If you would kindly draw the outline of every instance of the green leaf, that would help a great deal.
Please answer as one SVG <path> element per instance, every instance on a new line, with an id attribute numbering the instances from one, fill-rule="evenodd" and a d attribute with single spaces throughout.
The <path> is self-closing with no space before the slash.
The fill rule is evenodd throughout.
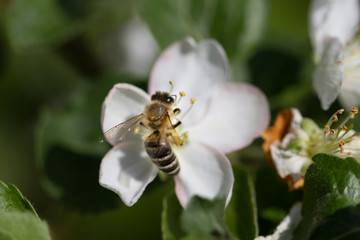
<path id="1" fill-rule="evenodd" d="M 6 11 L 6 29 L 7 29 L 10 42 L 14 49 L 22 51 L 31 48 L 41 48 L 45 46 L 57 44 L 56 43 L 61 39 L 69 35 L 73 30 L 69 26 L 69 19 L 61 10 L 57 5 L 56 0 L 35 0 L 31 1 L 25 0 L 18 0 L 16 1 L 12 1 Z"/>
<path id="2" fill-rule="evenodd" d="M 226 221 L 231 231 L 238 236 L 241 240 L 251 240 L 255 238 L 258 233 L 257 218 L 257 212 L 255 196 L 255 190 L 253 180 L 249 173 L 237 166 L 233 166 L 233 168 L 235 179 L 233 193 L 232 198 L 229 205 L 226 209 Z"/>
<path id="3" fill-rule="evenodd" d="M 251 46 L 262 38 L 265 29 L 265 25 L 267 17 L 267 1 L 262 0 L 229 1 L 207 0 L 158 0 L 154 1 L 140 0 L 139 3 L 140 14 L 147 23 L 161 47 L 164 48 L 172 43 L 185 37 L 190 36 L 198 40 L 206 38 L 215 38 L 223 45 L 229 56 L 239 54 L 244 54 Z"/>
<path id="4" fill-rule="evenodd" d="M 81 211 L 97 211 L 107 207 L 113 207 L 119 202 L 119 198 L 114 194 L 99 185 L 98 180 L 99 165 L 102 158 L 110 147 L 106 142 L 101 143 L 100 141 L 102 134 L 100 122 L 101 109 L 102 103 L 106 95 L 115 83 L 119 82 L 119 78 L 107 78 L 102 81 L 98 81 L 96 85 L 83 85 L 82 89 L 77 91 L 66 101 L 56 108 L 50 106 L 43 109 L 36 132 L 36 160 L 42 174 L 43 185 L 54 199 L 60 200 L 68 205 Z M 100 200 L 103 204 L 98 204 Z"/>
<path id="5" fill-rule="evenodd" d="M 32 212 L 37 218 L 37 215 L 33 207 L 27 199 L 23 197 L 19 190 L 14 185 L 10 184 L 6 185 L 6 184 L 0 181 L 0 215 L 6 212 L 14 210 L 23 211 L 28 211 Z"/>
<path id="6" fill-rule="evenodd" d="M 308 239 L 310 234 L 311 227 L 343 208 L 354 206 L 360 204 L 360 165 L 357 159 L 351 158 L 343 159 L 335 156 L 324 154 L 318 154 L 313 157 L 314 163 L 308 169 L 305 176 L 304 195 L 302 215 L 303 215 L 303 219 L 295 234 L 296 238 L 294 239 Z"/>
<path id="7" fill-rule="evenodd" d="M 162 217 L 161 221 L 162 237 L 163 240 L 175 240 L 179 239 L 185 235 L 184 231 L 181 229 L 180 224 L 180 218 L 179 218 L 182 211 L 183 210 L 179 202 L 174 193 L 173 193 L 168 196 L 164 198 L 163 203 Z"/>
<path id="8" fill-rule="evenodd" d="M 310 238 L 311 240 L 324 239 L 360 239 L 360 205 L 355 206 L 357 207 L 352 206 L 340 209 L 336 212 L 317 224 L 312 231 Z"/>
<path id="9" fill-rule="evenodd" d="M 215 199 L 211 201 L 194 196 L 190 201 L 187 207 L 181 216 L 181 224 L 184 230 L 187 234 L 184 239 L 188 240 L 193 239 L 202 239 L 206 240 L 217 239 L 235 239 L 230 233 L 225 223 L 224 216 L 225 203 L 225 199 Z"/>
<path id="10" fill-rule="evenodd" d="M 145 0 L 138 0 L 138 10 L 142 17 L 148 25 L 154 36 L 161 48 L 165 48 L 174 42 L 184 38 L 188 35 L 185 24 L 179 12 L 177 0 L 155 0 L 151 1 Z"/>
<path id="11" fill-rule="evenodd" d="M 46 222 L 41 221 L 33 214 L 29 212 L 10 211 L 5 213 L 0 214 L 0 239 L 3 240 L 50 240 L 51 238 L 49 232 L 48 226 L 47 226 Z"/>

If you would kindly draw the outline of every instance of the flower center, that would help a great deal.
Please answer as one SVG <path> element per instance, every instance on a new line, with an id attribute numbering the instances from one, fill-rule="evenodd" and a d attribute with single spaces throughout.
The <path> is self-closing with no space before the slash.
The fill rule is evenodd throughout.
<path id="1" fill-rule="evenodd" d="M 334 123 L 338 123 L 339 119 L 338 115 L 341 115 L 344 111 L 344 109 L 341 109 L 334 113 L 324 127 L 323 131 L 312 134 L 309 139 L 307 151 L 309 156 L 311 157 L 317 153 L 321 152 L 325 153 L 341 155 L 348 156 L 352 154 L 352 151 L 360 151 L 360 149 L 352 149 L 351 147 L 347 147 L 354 139 L 354 137 L 359 134 L 353 130 L 354 127 L 352 123 L 348 128 L 346 124 L 349 120 L 353 119 L 358 112 L 358 108 L 352 108 L 349 114 L 343 121 L 339 123 L 337 127 L 333 128 Z"/>

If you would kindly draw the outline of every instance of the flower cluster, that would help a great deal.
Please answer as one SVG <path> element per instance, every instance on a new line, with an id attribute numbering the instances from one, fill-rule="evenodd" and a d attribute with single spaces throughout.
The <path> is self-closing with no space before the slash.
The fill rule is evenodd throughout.
<path id="1" fill-rule="evenodd" d="M 149 82 L 149 94 L 130 84 L 118 84 L 114 86 L 104 101 L 101 122 L 104 133 L 115 126 L 143 112 L 146 105 L 151 102 L 151 95 L 158 91 L 163 92 L 169 92 L 169 80 L 173 83 L 171 94 L 180 94 L 176 108 L 181 109 L 181 113 L 175 116 L 183 122 L 176 130 L 179 136 L 186 132 L 187 142 L 181 146 L 171 146 L 179 162 L 180 172 L 175 177 L 175 191 L 182 206 L 185 207 L 192 196 L 197 195 L 209 199 L 225 196 L 228 202 L 231 197 L 234 178 L 230 162 L 225 154 L 246 146 L 251 143 L 253 139 L 259 136 L 267 126 L 269 121 L 269 109 L 267 101 L 263 93 L 253 85 L 228 82 L 229 72 L 228 60 L 222 47 L 215 40 L 207 40 L 196 44 L 191 38 L 174 44 L 165 50 L 154 65 Z M 139 199 L 145 188 L 157 175 L 158 169 L 151 161 L 145 150 L 144 141 L 138 134 L 130 141 L 119 141 L 116 134 L 112 137 L 105 134 L 107 141 L 114 146 L 102 160 L 100 170 L 100 184 L 118 194 L 126 205 L 131 206 Z M 196 103 L 191 107 L 191 111 L 186 111 L 189 107 L 189 102 L 181 99 L 184 95 L 196 98 Z M 175 123 L 178 119 L 170 119 Z"/>
<path id="2" fill-rule="evenodd" d="M 265 140 L 263 146 L 264 151 L 275 167 L 280 177 L 287 181 L 291 190 L 303 187 L 303 178 L 307 168 L 312 162 L 312 157 L 318 153 L 324 153 L 333 154 L 341 157 L 352 156 L 360 160 L 360 139 L 359 135 L 354 129 L 353 125 L 346 125 L 349 120 L 353 119 L 358 112 L 358 108 L 352 108 L 347 117 L 340 122 L 338 117 L 345 112 L 343 108 L 334 113 L 322 129 L 312 120 L 308 118 L 303 118 L 297 109 L 288 109 L 279 113 L 273 126 L 264 131 L 262 136 Z"/>
<path id="3" fill-rule="evenodd" d="M 310 11 L 310 34 L 315 54 L 315 61 L 317 65 L 313 75 L 313 85 L 318 94 L 323 110 L 328 109 L 333 102 L 339 97 L 341 104 L 347 109 L 360 104 L 360 73 L 359 69 L 360 55 L 360 40 L 358 31 L 358 27 L 360 20 L 360 8 L 358 0 L 346 0 L 348 1 L 336 0 L 331 1 L 325 0 L 313 0 Z"/>

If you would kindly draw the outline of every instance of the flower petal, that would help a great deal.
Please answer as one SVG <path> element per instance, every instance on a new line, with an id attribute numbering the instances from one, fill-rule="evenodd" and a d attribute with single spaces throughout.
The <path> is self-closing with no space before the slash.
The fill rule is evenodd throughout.
<path id="1" fill-rule="evenodd" d="M 101 119 L 101 123 L 103 132 L 105 132 L 111 128 L 133 117 L 142 113 L 146 104 L 150 103 L 150 98 L 148 94 L 141 89 L 129 84 L 121 83 L 123 84 L 116 84 L 110 91 L 105 100 L 103 104 Z M 106 139 L 110 142 L 111 144 L 111 139 Z"/>
<path id="2" fill-rule="evenodd" d="M 164 91 L 168 92 L 170 88 L 169 81 L 172 80 L 174 84 L 172 94 L 177 94 L 181 91 L 185 92 L 187 97 L 196 99 L 197 101 L 193 108 L 192 114 L 186 116 L 187 121 L 199 119 L 206 111 L 209 102 L 215 90 L 225 82 L 229 74 L 229 64 L 225 52 L 219 43 L 214 40 L 206 40 L 196 44 L 193 39 L 188 38 L 172 45 L 164 51 L 155 64 L 151 74 L 149 85 L 149 93 L 152 94 L 156 91 Z M 188 108 L 190 105 L 189 101 L 182 100 L 178 107 L 183 110 Z"/>
<path id="3" fill-rule="evenodd" d="M 277 143 L 272 144 L 270 148 L 271 150 L 271 155 L 279 176 L 284 179 L 285 178 L 289 175 L 291 175 L 292 176 L 294 181 L 296 182 L 301 179 L 302 175 L 302 171 L 301 171 L 303 166 L 307 161 L 311 161 L 309 158 L 298 155 L 289 150 L 282 150 L 280 142 L 275 142 Z"/>
<path id="4" fill-rule="evenodd" d="M 230 162 L 225 155 L 206 145 L 193 141 L 191 141 L 180 151 L 176 153 L 178 157 L 180 165 L 180 172 L 175 178 L 176 185 L 175 190 L 178 198 L 182 206 L 185 208 L 191 197 L 196 195 L 205 198 L 211 199 L 223 196 L 227 197 L 227 203 L 230 201 L 232 193 L 234 178 Z"/>
<path id="5" fill-rule="evenodd" d="M 277 227 L 274 233 L 265 237 L 263 236 L 256 237 L 255 240 L 281 240 L 292 239 L 295 231 L 302 218 L 301 212 L 302 206 L 303 205 L 299 202 L 298 202 L 294 204 L 290 210 L 289 214 L 287 215 Z"/>
<path id="6" fill-rule="evenodd" d="M 355 32 L 357 27 L 359 23 L 360 17 L 359 5 L 358 0 L 349 0 L 345 1 L 341 0 L 335 0 L 331 1 L 327 0 L 313 0 L 310 10 L 310 33 L 311 39 L 315 48 L 316 53 L 320 56 L 325 48 L 323 40 L 328 37 L 332 37 L 339 38 L 340 42 L 344 45 L 350 40 Z"/>
<path id="7" fill-rule="evenodd" d="M 204 118 L 198 124 L 191 126 L 184 125 L 185 130 L 188 130 L 190 140 L 194 139 L 207 144 L 217 149 L 222 152 L 227 153 L 241 148 L 249 144 L 267 128 L 270 116 L 268 103 L 264 94 L 257 88 L 249 84 L 231 83 L 225 83 L 212 100 L 210 107 Z"/>
<path id="8" fill-rule="evenodd" d="M 104 157 L 101 163 L 99 181 L 100 185 L 117 193 L 125 204 L 128 206 L 132 206 L 141 196 L 145 188 L 156 176 L 158 171 L 155 165 L 150 160 L 143 147 L 143 141 L 131 141 L 129 142 L 123 143 L 111 149 Z"/>
<path id="9" fill-rule="evenodd" d="M 357 89 L 354 85 L 354 88 L 342 87 L 341 91 L 339 95 L 339 100 L 342 106 L 347 110 L 351 109 L 352 107 L 359 106 L 360 104 L 360 87 L 358 88 Z"/>
<path id="10" fill-rule="evenodd" d="M 320 62 L 316 68 L 313 77 L 313 84 L 316 91 L 318 95 L 323 109 L 327 110 L 330 106 L 336 99 L 339 94 L 343 78 L 344 67 L 342 62 L 343 58 L 343 48 L 339 40 L 335 38 L 330 38 L 326 40 L 325 48 Z"/>

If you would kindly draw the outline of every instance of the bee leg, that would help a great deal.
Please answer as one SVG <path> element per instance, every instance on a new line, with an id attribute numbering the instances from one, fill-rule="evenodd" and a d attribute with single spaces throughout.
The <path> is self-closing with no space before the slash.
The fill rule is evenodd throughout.
<path id="1" fill-rule="evenodd" d="M 173 125 L 173 127 L 174 129 L 181 125 L 182 123 L 183 122 L 179 121 L 177 123 Z"/>
<path id="2" fill-rule="evenodd" d="M 173 113 L 175 116 L 179 114 L 181 112 L 180 108 L 175 108 L 173 111 Z"/>

